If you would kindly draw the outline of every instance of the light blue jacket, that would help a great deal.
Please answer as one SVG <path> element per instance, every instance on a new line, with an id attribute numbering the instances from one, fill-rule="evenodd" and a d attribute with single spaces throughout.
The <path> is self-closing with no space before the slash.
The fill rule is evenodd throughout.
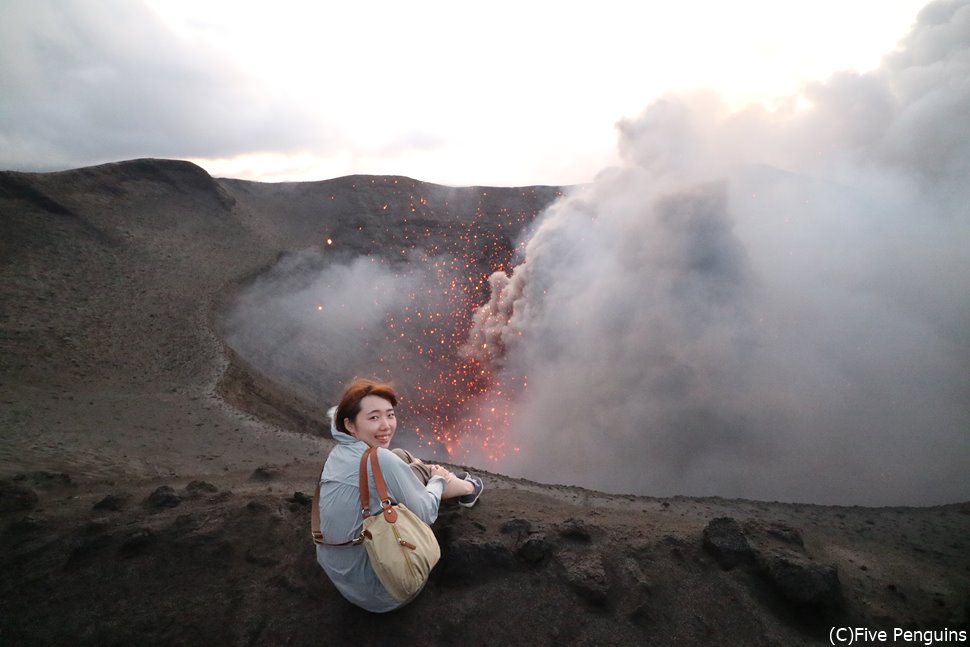
<path id="1" fill-rule="evenodd" d="M 360 459 L 367 447 L 366 443 L 338 430 L 332 424 L 331 433 L 337 444 L 331 451 L 323 469 L 320 482 L 320 526 L 326 543 L 341 543 L 358 537 L 363 525 L 358 481 Z M 364 545 L 332 546 L 316 545 L 317 560 L 340 593 L 352 603 L 371 612 L 387 612 L 401 606 L 384 588 L 370 566 Z M 378 448 L 378 459 L 387 487 L 389 497 L 396 503 L 402 503 L 430 525 L 436 520 L 445 482 L 443 477 L 433 475 L 425 487 L 404 460 L 387 449 Z M 373 475 L 369 474 L 371 514 L 379 514 L 380 506 Z"/>

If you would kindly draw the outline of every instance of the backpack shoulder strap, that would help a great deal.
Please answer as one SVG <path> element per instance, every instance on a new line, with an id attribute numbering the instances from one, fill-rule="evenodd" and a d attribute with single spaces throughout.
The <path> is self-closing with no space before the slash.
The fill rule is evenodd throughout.
<path id="1" fill-rule="evenodd" d="M 318 477 L 318 481 L 314 490 L 311 512 L 311 534 L 314 544 L 322 545 L 324 542 L 323 535 L 320 528 L 320 512 L 319 508 L 320 490 L 321 485 Z"/>
<path id="2" fill-rule="evenodd" d="M 379 464 L 377 448 L 370 448 L 370 460 L 384 517 L 388 523 L 395 523 L 397 519 L 397 513 L 388 494 L 386 484 Z"/>
<path id="3" fill-rule="evenodd" d="M 370 514 L 369 509 L 369 489 L 367 475 L 367 460 L 371 451 L 377 451 L 369 448 L 363 452 L 360 460 L 359 473 L 359 495 L 361 503 L 362 517 L 366 519 Z"/>

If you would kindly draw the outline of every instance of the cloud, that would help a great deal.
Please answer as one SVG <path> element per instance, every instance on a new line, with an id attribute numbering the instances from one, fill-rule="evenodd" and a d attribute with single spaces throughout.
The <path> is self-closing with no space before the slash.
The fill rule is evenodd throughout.
<path id="1" fill-rule="evenodd" d="M 326 142 L 327 136 L 304 109 L 289 103 L 278 88 L 258 87 L 237 62 L 212 47 L 179 38 L 142 4 L 113 0 L 105 2 L 15 0 L 4 3 L 0 32 L 0 73 L 4 90 L 0 99 L 0 166 L 45 170 L 68 165 L 145 156 L 172 157 L 224 157 L 266 150 L 296 150 L 309 144 Z"/>
<path id="2" fill-rule="evenodd" d="M 938 2 L 921 12 L 913 33 L 871 74 L 842 73 L 805 88 L 808 105 L 794 98 L 774 113 L 757 107 L 732 112 L 713 94 L 669 96 L 619 126 L 621 163 L 552 207 L 528 242 L 523 261 L 510 275 L 493 275 L 491 300 L 479 310 L 466 352 L 500 369 L 499 385 L 526 384 L 510 406 L 517 412 L 509 433 L 518 450 L 501 467 L 529 478 L 653 495 L 710 495 L 832 503 L 922 504 L 970 499 L 970 377 L 970 296 L 964 284 L 970 274 L 967 169 L 970 104 L 970 2 Z"/>

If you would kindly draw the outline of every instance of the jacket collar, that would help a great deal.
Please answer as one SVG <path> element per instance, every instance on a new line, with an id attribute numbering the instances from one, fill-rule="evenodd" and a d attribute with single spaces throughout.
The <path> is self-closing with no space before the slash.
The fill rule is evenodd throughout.
<path id="1" fill-rule="evenodd" d="M 335 418 L 337 407 L 331 407 L 327 412 L 331 422 L 330 431 L 333 438 L 338 444 L 345 445 L 351 445 L 357 443 L 366 444 L 347 433 L 337 430 Z"/>

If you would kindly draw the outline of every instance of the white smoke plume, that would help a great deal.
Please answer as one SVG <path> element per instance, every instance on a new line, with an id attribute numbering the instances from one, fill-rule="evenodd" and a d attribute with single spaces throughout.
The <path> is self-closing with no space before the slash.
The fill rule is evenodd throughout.
<path id="1" fill-rule="evenodd" d="M 431 310 L 442 296 L 427 288 L 436 284 L 434 275 L 424 263 L 402 263 L 403 269 L 391 267 L 379 258 L 360 256 L 346 262 L 332 262 L 324 251 L 311 249 L 283 257 L 273 268 L 237 294 L 223 321 L 229 344 L 260 371 L 313 402 L 330 402 L 344 385 L 355 377 L 395 378 L 402 388 L 427 379 L 413 353 L 394 343 L 398 333 L 388 325 L 415 304 Z"/>
<path id="2" fill-rule="evenodd" d="M 325 407 L 336 403 L 343 389 L 354 377 L 371 377 L 392 381 L 402 397 L 399 408 L 403 423 L 398 429 L 394 444 L 416 451 L 423 457 L 448 457 L 448 434 L 456 432 L 450 423 L 464 412 L 460 400 L 476 377 L 456 366 L 458 342 L 468 329 L 466 282 L 458 268 L 467 262 L 446 254 L 428 255 L 423 248 L 413 247 L 405 257 L 391 261 L 385 256 L 332 252 L 325 248 L 307 249 L 283 256 L 273 267 L 240 289 L 220 320 L 228 343 L 250 366 L 309 402 Z"/>
<path id="3" fill-rule="evenodd" d="M 622 164 L 558 202 L 544 216 L 512 273 L 491 276 L 491 300 L 479 309 L 465 351 L 499 370 L 499 385 L 524 384 L 515 395 L 510 436 L 517 448 L 500 467 L 506 472 L 545 481 L 650 495 L 703 495 L 844 504 L 929 504 L 970 498 L 970 2 L 935 2 L 922 11 L 913 30 L 873 73 L 840 73 L 771 110 L 755 106 L 732 112 L 714 95 L 668 96 L 619 126 Z"/>

